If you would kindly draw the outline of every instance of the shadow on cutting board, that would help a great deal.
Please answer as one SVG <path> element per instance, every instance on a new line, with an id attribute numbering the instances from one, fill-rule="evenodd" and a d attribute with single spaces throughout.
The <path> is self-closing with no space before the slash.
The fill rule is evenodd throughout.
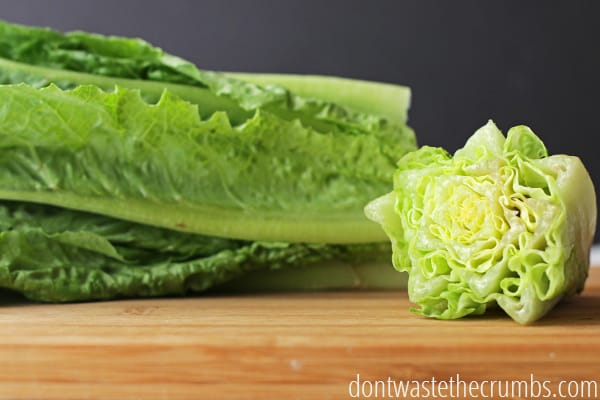
<path id="1" fill-rule="evenodd" d="M 600 294 L 596 293 L 592 294 L 587 294 L 572 296 L 563 300 L 547 315 L 542 319 L 532 326 L 536 326 L 571 325 L 600 325 Z"/>
<path id="2" fill-rule="evenodd" d="M 589 290 L 585 294 L 568 297 L 562 301 L 542 319 L 528 326 L 530 327 L 560 326 L 593 326 L 600 325 L 600 290 Z M 298 290 L 280 291 L 267 291 L 263 293 L 250 290 L 246 292 L 231 292 L 215 291 L 191 294 L 186 297 L 197 299 L 200 303 L 203 298 L 253 296 L 270 296 L 274 295 L 283 296 L 287 293 L 298 293 Z M 21 294 L 10 290 L 0 289 L 0 314 L 3 307 L 24 307 L 44 305 L 50 304 L 30 301 Z M 504 320 L 508 323 L 514 324 L 506 314 L 498 307 L 490 307 L 485 315 L 465 318 L 464 321 L 481 322 L 488 320 L 496 322 Z M 443 324 L 447 322 L 460 323 L 460 320 L 443 321 L 429 320 L 433 323 Z M 53 304 L 58 308 L 69 305 L 69 303 L 63 304 Z M 175 299 L 183 296 L 161 297 L 164 298 Z M 127 301 L 127 299 L 116 299 L 107 301 Z M 334 292 L 340 290 L 325 290 L 325 292 Z M 317 295 L 319 291 L 311 291 Z M 403 296 L 407 296 L 405 290 Z M 349 290 L 341 290 L 347 292 Z"/>

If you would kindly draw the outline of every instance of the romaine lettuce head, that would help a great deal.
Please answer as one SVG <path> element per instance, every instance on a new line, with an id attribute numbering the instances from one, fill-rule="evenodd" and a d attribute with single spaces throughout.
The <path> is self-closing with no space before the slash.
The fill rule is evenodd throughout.
<path id="1" fill-rule="evenodd" d="M 0 288 L 16 291 L 35 301 L 60 302 L 171 295 L 210 290 L 309 290 L 405 287 L 405 274 L 397 274 L 389 265 L 390 246 L 382 229 L 363 216 L 365 203 L 389 190 L 399 155 L 416 149 L 415 132 L 406 125 L 411 89 L 399 85 L 332 77 L 281 74 L 221 73 L 202 69 L 143 40 L 81 32 L 62 33 L 51 29 L 13 24 L 0 20 Z"/>
<path id="2" fill-rule="evenodd" d="M 549 156 L 543 142 L 526 126 L 512 127 L 505 138 L 491 120 L 470 138 L 464 147 L 451 156 L 445 150 L 426 146 L 405 156 L 399 161 L 392 192 L 371 202 L 365 210 L 368 217 L 381 224 L 392 241 L 394 266 L 399 270 L 409 272 L 409 299 L 418 305 L 417 313 L 441 319 L 452 319 L 484 313 L 489 305 L 496 303 L 516 321 L 523 324 L 530 323 L 542 317 L 563 297 L 582 290 L 589 269 L 589 252 L 595 229 L 597 211 L 594 187 L 589 175 L 579 158 L 565 155 Z"/>

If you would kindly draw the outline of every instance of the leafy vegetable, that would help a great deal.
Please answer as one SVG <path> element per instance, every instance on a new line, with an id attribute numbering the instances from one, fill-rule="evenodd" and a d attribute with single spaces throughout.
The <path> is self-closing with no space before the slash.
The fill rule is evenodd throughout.
<path id="1" fill-rule="evenodd" d="M 247 73 L 237 73 L 227 72 L 227 76 L 262 85 L 278 85 L 284 87 L 299 96 L 314 97 L 327 101 L 341 104 L 362 112 L 382 116 L 393 122 L 400 123 L 406 122 L 408 108 L 410 100 L 410 89 L 406 87 L 378 82 L 363 81 L 344 78 L 307 75 L 279 74 Z"/>
<path id="2" fill-rule="evenodd" d="M 383 193 L 394 172 L 396 157 L 416 148 L 413 132 L 403 122 L 407 103 L 401 104 L 396 122 L 375 114 L 367 114 L 323 100 L 299 97 L 277 85 L 259 86 L 199 69 L 142 41 L 76 32 L 65 35 L 51 30 L 0 23 L 0 77 L 3 82 L 23 82 L 43 86 L 51 82 L 62 87 L 77 87 L 82 82 L 113 90 L 115 83 L 122 86 L 115 95 L 105 95 L 89 86 L 68 93 L 53 89 L 38 91 L 25 87 L 0 89 L 2 140 L 21 154 L 14 160 L 5 159 L 7 164 L 26 164 L 6 166 L 12 171 L 0 185 L 0 198 L 43 202 L 92 211 L 151 224 L 200 233 L 253 240 L 278 240 L 300 242 L 365 242 L 382 240 L 386 237 L 363 216 L 362 207 L 372 198 Z M 371 87 L 375 84 L 336 80 L 334 87 Z M 124 87 L 140 89 L 141 98 Z M 387 85 L 386 98 L 391 98 L 392 85 Z M 41 164 L 43 171 L 28 171 Z M 156 107 L 141 101 L 158 101 Z M 151 209 L 160 204 L 162 214 Z M 27 124 L 40 124 L 33 131 Z M 81 177 L 72 171 L 86 171 Z M 196 108 L 174 94 L 194 103 Z M 408 98 L 405 89 L 398 91 Z"/>
<path id="3" fill-rule="evenodd" d="M 30 299 L 55 302 L 108 299 L 118 297 L 170 295 L 202 291 L 241 276 L 250 281 L 250 288 L 285 289 L 290 278 L 297 280 L 292 289 L 327 289 L 360 287 L 364 285 L 386 287 L 382 283 L 369 280 L 369 275 L 377 275 L 390 267 L 380 261 L 389 248 L 386 243 L 352 245 L 298 244 L 236 240 L 184 233 L 82 212 L 42 205 L 4 201 L 0 206 L 0 286 L 21 292 Z M 255 270 L 263 280 L 273 274 L 286 285 L 280 286 L 262 285 L 253 278 Z M 227 289 L 247 289 L 242 280 L 235 287 L 232 283 Z M 397 285 L 402 284 L 402 278 L 391 280 Z M 319 276 L 333 271 L 336 275 Z"/>
<path id="4" fill-rule="evenodd" d="M 137 222 L 185 231 L 241 239 L 301 242 L 342 243 L 378 241 L 386 236 L 365 218 L 360 208 L 371 198 L 383 193 L 388 184 L 392 162 L 381 153 L 379 140 L 369 135 L 344 135 L 320 134 L 295 122 L 285 122 L 259 109 L 251 120 L 235 128 L 231 126 L 225 113 L 217 112 L 209 120 L 200 120 L 196 107 L 166 93 L 156 105 L 148 105 L 132 90 L 119 89 L 114 93 L 106 93 L 92 86 L 82 86 L 67 93 L 53 86 L 39 90 L 27 86 L 2 86 L 0 94 L 0 198 L 44 203 L 93 212 Z"/>
<path id="5" fill-rule="evenodd" d="M 164 52 L 142 40 L 117 37 L 109 37 L 83 32 L 62 33 L 48 29 L 22 26 L 0 21 L 0 83 L 28 83 L 35 86 L 45 86 L 51 82 L 64 89 L 73 88 L 81 84 L 93 84 L 110 91 L 116 85 L 141 90 L 144 100 L 156 103 L 165 88 L 184 99 L 198 105 L 202 117 L 207 118 L 216 111 L 226 111 L 233 125 L 237 125 L 252 117 L 256 109 L 267 111 L 285 120 L 300 120 L 302 124 L 321 132 L 338 132 L 354 134 L 368 133 L 382 139 L 384 148 L 390 141 L 400 141 L 405 151 L 414 150 L 414 134 L 405 124 L 410 97 L 410 89 L 394 85 L 326 77 L 305 77 L 286 75 L 242 74 L 242 81 L 216 72 L 201 70 L 185 60 Z M 307 97 L 301 97 L 285 89 L 289 86 Z M 390 157 L 398 157 L 391 152 Z"/>
<path id="6" fill-rule="evenodd" d="M 0 22 L 0 88 L 0 287 L 16 290 L 35 300 L 68 301 L 183 293 L 217 287 L 240 290 L 294 288 L 386 287 L 404 284 L 403 279 L 390 279 L 378 261 L 389 249 L 384 232 L 366 219 L 361 209 L 371 199 L 384 193 L 392 180 L 397 155 L 416 149 L 414 134 L 406 124 L 410 90 L 396 85 L 317 76 L 227 74 L 202 70 L 139 39 L 109 37 L 83 32 L 62 33 L 48 29 L 21 26 Z"/>
<path id="7" fill-rule="evenodd" d="M 482 314 L 490 304 L 496 303 L 517 322 L 525 324 L 541 318 L 564 296 L 581 291 L 589 269 L 589 251 L 595 230 L 596 206 L 594 187 L 586 169 L 577 157 L 562 155 L 549 156 L 543 142 L 528 128 L 524 126 L 511 127 L 506 139 L 491 121 L 470 138 L 463 149 L 458 150 L 452 157 L 440 148 L 424 147 L 402 157 L 395 175 L 393 192 L 376 199 L 366 207 L 367 216 L 381 224 L 391 239 L 393 250 L 393 263 L 398 270 L 409 272 L 409 296 L 419 307 L 416 312 L 428 316 L 443 319 L 453 319 L 472 314 Z"/>

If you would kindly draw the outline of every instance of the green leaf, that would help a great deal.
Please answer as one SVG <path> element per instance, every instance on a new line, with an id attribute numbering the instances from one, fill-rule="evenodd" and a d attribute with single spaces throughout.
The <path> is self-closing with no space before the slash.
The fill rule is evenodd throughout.
<path id="1" fill-rule="evenodd" d="M 146 104 L 135 91 L 120 88 L 114 93 L 105 93 L 90 85 L 65 92 L 53 86 L 43 89 L 21 86 L 0 86 L 0 198 L 38 202 L 99 213 L 136 222 L 203 234 L 252 240 L 341 243 L 378 241 L 385 237 L 380 229 L 365 218 L 361 210 L 369 199 L 384 193 L 394 171 L 394 160 L 387 157 L 384 151 L 385 145 L 370 135 L 321 134 L 296 122 L 283 121 L 266 112 L 258 112 L 242 126 L 232 127 L 225 113 L 215 113 L 209 120 L 200 120 L 195 106 L 166 93 L 156 105 Z M 390 149 L 396 147 L 403 153 L 403 144 L 389 143 Z"/>
<path id="2" fill-rule="evenodd" d="M 14 202 L 0 202 L 0 287 L 17 291 L 34 300 L 56 302 L 109 299 L 114 298 L 171 295 L 200 292 L 237 278 L 226 290 L 256 290 L 260 276 L 268 278 L 271 271 L 283 283 L 276 288 L 280 290 L 351 288 L 361 284 L 372 288 L 383 284 L 364 275 L 358 282 L 355 276 L 365 269 L 361 265 L 382 259 L 389 251 L 387 244 L 335 245 L 239 241 L 185 233 L 119 220 L 104 216 L 42 205 Z M 332 273 L 327 280 L 318 277 L 327 272 Z M 380 266 L 370 273 L 379 273 L 385 266 Z M 397 285 L 404 283 L 400 277 L 393 282 Z M 290 278 L 295 278 L 295 286 L 290 286 Z M 269 289 L 264 283 L 261 289 Z"/>
<path id="3" fill-rule="evenodd" d="M 407 114 L 410 103 L 411 92 L 409 87 L 391 84 L 327 76 L 309 75 L 277 74 L 226 72 L 224 75 L 244 81 L 266 86 L 275 85 L 283 87 L 297 95 L 331 102 L 354 109 L 360 112 L 382 116 L 395 123 L 402 124 L 407 121 Z"/>
<path id="4" fill-rule="evenodd" d="M 510 153 L 514 152 L 520 154 L 521 156 L 533 159 L 539 159 L 548 157 L 548 152 L 545 146 L 539 137 L 537 137 L 529 127 L 521 125 L 513 127 L 508 131 L 505 146 L 505 153 Z"/>
<path id="5" fill-rule="evenodd" d="M 278 117 L 289 121 L 298 120 L 304 125 L 323 133 L 338 132 L 375 135 L 385 142 L 393 140 L 405 143 L 407 151 L 415 149 L 414 133 L 404 124 L 411 94 L 407 88 L 394 85 L 328 78 L 298 80 L 293 76 L 283 79 L 284 75 L 266 77 L 271 83 L 265 86 L 254 83 L 266 78 L 244 75 L 249 81 L 243 81 L 221 73 L 199 69 L 190 62 L 164 52 L 142 40 L 78 32 L 61 33 L 50 29 L 23 26 L 0 21 L 0 83 L 27 83 L 40 87 L 53 83 L 66 90 L 82 84 L 92 84 L 111 91 L 115 85 L 139 90 L 148 102 L 156 102 L 165 88 L 182 98 L 198 105 L 202 117 L 206 118 L 218 111 L 226 111 L 233 125 L 241 124 L 253 116 L 256 109 L 265 110 Z M 293 81 L 292 88 L 307 96 L 302 97 L 285 88 Z M 384 103 L 388 105 L 379 113 L 372 113 Z M 273 81 L 283 82 L 285 86 L 275 85 Z M 335 101 L 342 99 L 341 105 Z"/>

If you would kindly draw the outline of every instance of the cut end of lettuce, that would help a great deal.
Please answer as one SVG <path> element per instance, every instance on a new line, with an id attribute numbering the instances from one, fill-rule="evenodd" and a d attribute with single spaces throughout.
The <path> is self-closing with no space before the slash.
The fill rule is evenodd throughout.
<path id="1" fill-rule="evenodd" d="M 544 144 L 527 126 L 512 127 L 505 138 L 491 120 L 476 132 L 453 157 L 441 148 L 424 147 L 406 155 L 399 161 L 392 192 L 371 202 L 365 209 L 366 216 L 383 226 L 392 243 L 394 267 L 409 274 L 409 297 L 417 306 L 416 313 L 440 319 L 454 319 L 484 313 L 489 306 L 495 303 L 517 322 L 523 324 L 531 323 L 542 317 L 565 296 L 582 291 L 589 267 L 589 252 L 593 239 L 597 214 L 594 186 L 587 171 L 579 158 L 565 155 L 549 156 Z"/>

